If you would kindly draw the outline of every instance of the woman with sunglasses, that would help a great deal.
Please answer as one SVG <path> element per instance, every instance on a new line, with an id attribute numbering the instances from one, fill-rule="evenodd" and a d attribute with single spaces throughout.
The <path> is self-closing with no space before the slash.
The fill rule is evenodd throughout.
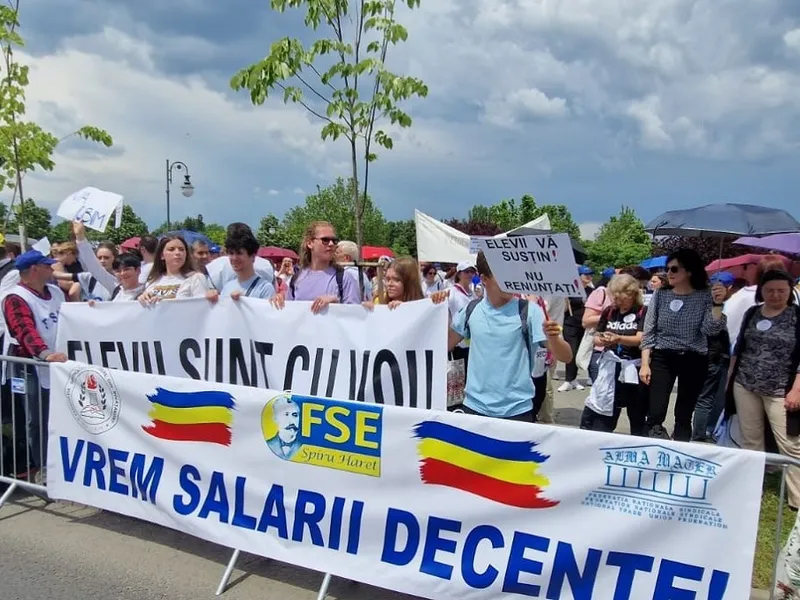
<path id="1" fill-rule="evenodd" d="M 722 305 L 727 292 L 723 285 L 715 285 L 709 293 L 709 280 L 701 257 L 693 249 L 681 249 L 668 256 L 667 267 L 668 284 L 655 292 L 646 315 L 642 345 L 640 376 L 643 383 L 650 385 L 649 404 L 646 426 L 649 437 L 668 439 L 669 435 L 663 427 L 667 414 L 672 390 L 677 379 L 678 387 L 675 409 L 675 425 L 672 438 L 678 441 L 690 441 L 692 432 L 692 419 L 697 399 L 702 390 L 708 368 L 708 337 L 720 333 L 725 326 Z"/>
<path id="2" fill-rule="evenodd" d="M 344 275 L 344 270 L 335 263 L 335 252 L 339 241 L 331 224 L 323 221 L 311 222 L 305 232 L 299 254 L 299 269 L 288 282 L 285 298 L 280 293 L 273 297 L 272 302 L 277 308 L 283 308 L 284 300 L 295 301 L 312 301 L 311 309 L 316 315 L 332 303 L 349 304 L 361 304 L 357 280 Z"/>

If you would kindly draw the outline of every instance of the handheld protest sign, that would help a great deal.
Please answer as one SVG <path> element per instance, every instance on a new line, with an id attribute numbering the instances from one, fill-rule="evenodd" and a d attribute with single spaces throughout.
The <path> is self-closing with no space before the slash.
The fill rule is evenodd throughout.
<path id="1" fill-rule="evenodd" d="M 485 256 L 497 283 L 504 292 L 518 294 L 534 294 L 547 297 L 561 296 L 585 298 L 584 287 L 580 281 L 570 239 L 568 234 L 556 234 L 517 236 L 483 239 L 479 245 Z"/>
<path id="2" fill-rule="evenodd" d="M 123 204 L 123 196 L 115 193 L 102 190 L 92 187 L 86 187 L 68 196 L 61 204 L 57 212 L 58 216 L 71 221 L 80 220 L 86 227 L 104 233 L 112 216 L 116 211 L 115 227 L 120 227 Z"/>

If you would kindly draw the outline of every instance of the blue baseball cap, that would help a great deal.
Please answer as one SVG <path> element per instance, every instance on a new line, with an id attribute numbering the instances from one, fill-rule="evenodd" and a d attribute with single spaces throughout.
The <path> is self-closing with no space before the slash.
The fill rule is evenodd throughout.
<path id="1" fill-rule="evenodd" d="M 607 267 L 601 273 L 602 277 L 606 278 L 610 278 L 616 275 L 616 269 L 613 267 Z"/>
<path id="2" fill-rule="evenodd" d="M 214 254 L 218 254 L 222 251 L 221 250 L 220 246 L 216 245 L 211 245 L 209 249 L 209 252 Z"/>
<path id="3" fill-rule="evenodd" d="M 26 270 L 36 265 L 52 265 L 59 262 L 44 255 L 37 250 L 29 250 L 19 255 L 15 261 L 15 267 L 20 271 Z"/>
<path id="4" fill-rule="evenodd" d="M 710 277 L 711 284 L 721 284 L 727 287 L 731 286 L 735 281 L 736 277 L 731 273 L 726 271 L 722 271 L 714 274 Z"/>
<path id="5" fill-rule="evenodd" d="M 578 267 L 578 271 L 580 275 L 593 275 L 594 273 L 593 269 L 585 265 L 581 265 Z"/>

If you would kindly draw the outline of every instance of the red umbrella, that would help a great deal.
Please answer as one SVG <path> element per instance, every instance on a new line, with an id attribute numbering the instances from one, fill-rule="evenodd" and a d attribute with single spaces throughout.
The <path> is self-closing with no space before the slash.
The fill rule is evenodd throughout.
<path id="1" fill-rule="evenodd" d="M 141 241 L 140 237 L 137 236 L 124 240 L 120 246 L 124 249 L 129 249 L 134 250 L 139 247 Z"/>
<path id="2" fill-rule="evenodd" d="M 377 260 L 383 256 L 394 258 L 392 250 L 386 247 L 368 246 L 363 246 L 361 250 L 361 259 L 366 261 L 373 260 Z"/>
<path id="3" fill-rule="evenodd" d="M 261 258 L 272 260 L 281 260 L 284 258 L 290 258 L 293 260 L 298 260 L 298 256 L 294 251 L 287 249 L 272 246 L 260 247 L 257 254 Z"/>

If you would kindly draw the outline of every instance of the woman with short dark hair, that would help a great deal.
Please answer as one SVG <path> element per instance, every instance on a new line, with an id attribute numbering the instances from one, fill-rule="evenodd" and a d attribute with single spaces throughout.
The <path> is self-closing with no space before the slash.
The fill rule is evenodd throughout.
<path id="1" fill-rule="evenodd" d="M 800 366 L 800 309 L 795 302 L 792 277 L 783 270 L 772 270 L 764 273 L 756 291 L 756 300 L 759 304 L 750 308 L 745 314 L 732 359 L 726 410 L 727 415 L 738 414 L 742 448 L 764 452 L 765 416 L 769 423 L 780 452 L 793 458 L 800 459 Z M 787 474 L 789 504 L 796 509 L 800 506 L 800 470 L 791 467 Z"/>
<path id="2" fill-rule="evenodd" d="M 675 425 L 672 438 L 679 441 L 691 440 L 693 411 L 707 375 L 708 351 L 707 337 L 721 332 L 725 325 L 722 308 L 726 292 L 724 286 L 715 285 L 710 293 L 708 277 L 701 257 L 692 249 L 681 249 L 669 255 L 667 263 L 668 285 L 655 292 L 646 315 L 642 345 L 640 376 L 643 383 L 650 385 L 647 431 L 650 437 L 669 439 L 669 435 L 663 427 L 670 401 L 670 395 L 677 379 L 678 390 L 675 408 Z"/>

